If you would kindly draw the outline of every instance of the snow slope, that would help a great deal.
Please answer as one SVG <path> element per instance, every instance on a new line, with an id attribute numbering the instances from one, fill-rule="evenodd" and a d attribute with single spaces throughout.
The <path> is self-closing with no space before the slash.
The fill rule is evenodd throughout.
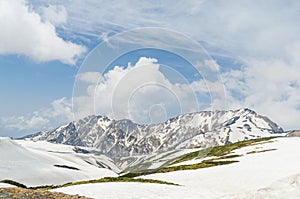
<path id="1" fill-rule="evenodd" d="M 16 187 L 16 186 L 5 183 L 0 183 L 0 188 L 7 188 L 12 187 Z"/>
<path id="2" fill-rule="evenodd" d="M 110 165 L 113 169 L 117 169 L 109 158 L 100 155 L 79 153 L 74 151 L 74 147 L 72 146 L 53 144 L 43 141 L 34 142 L 32 141 L 17 140 L 17 141 L 7 138 L 0 137 L 0 180 L 8 179 L 13 180 L 28 186 L 54 185 L 66 183 L 72 181 L 77 181 L 100 178 L 107 176 L 117 176 L 117 174 L 110 169 L 106 168 L 99 168 L 102 166 L 92 163 L 98 161 L 102 165 Z M 55 165 L 62 165 L 77 168 L 77 170 L 54 166 Z"/>
<path id="3" fill-rule="evenodd" d="M 292 199 L 296 199 L 300 198 L 300 174 L 296 174 L 298 175 L 293 175 L 276 181 L 269 186 L 259 189 L 253 192 L 243 193 L 242 193 L 238 195 L 229 195 L 225 197 L 223 197 L 224 199 L 228 198 L 229 199 L 251 199 L 249 198 L 256 199 L 287 199 L 285 198 Z"/>
<path id="4" fill-rule="evenodd" d="M 69 194 L 78 194 L 89 197 L 99 199 L 103 198 L 108 199 L 152 199 L 173 198 L 171 199 L 180 198 L 186 198 L 183 196 L 187 196 L 191 199 L 192 193 L 189 193 L 189 190 L 184 187 L 180 187 L 167 185 L 158 184 L 140 183 L 124 183 L 118 182 L 120 183 L 100 183 L 92 184 L 78 185 L 70 187 L 66 187 L 52 190 L 56 192 L 61 192 Z M 203 198 L 201 193 L 196 199 Z"/>
<path id="5" fill-rule="evenodd" d="M 128 183 L 104 183 L 80 185 L 70 187 L 66 187 L 54 190 L 71 194 L 79 194 L 96 198 L 196 198 L 207 198 L 211 199 L 218 198 L 226 199 L 237 198 L 249 199 L 268 198 L 277 199 L 292 198 L 300 198 L 300 152 L 300 137 L 290 137 L 288 138 L 278 138 L 273 141 L 246 147 L 236 150 L 234 153 L 244 155 L 235 159 L 241 162 L 231 164 L 195 170 L 175 171 L 176 172 L 152 174 L 140 177 L 144 178 L 155 179 L 177 183 L 183 185 L 179 187 L 168 185 Z M 246 154 L 255 150 L 257 153 Z M 263 152 L 263 150 L 272 150 Z"/>

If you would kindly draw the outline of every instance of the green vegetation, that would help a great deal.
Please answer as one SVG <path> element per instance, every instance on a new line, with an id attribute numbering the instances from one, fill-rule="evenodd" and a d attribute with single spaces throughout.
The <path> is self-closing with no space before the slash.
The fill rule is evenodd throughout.
<path id="1" fill-rule="evenodd" d="M 25 188 L 37 190 L 47 190 L 65 187 L 70 186 L 85 184 L 96 183 L 116 182 L 132 182 L 145 183 L 149 183 L 164 184 L 168 185 L 181 186 L 178 184 L 164 181 L 149 179 L 136 178 L 120 177 L 106 177 L 104 178 L 98 179 L 85 181 L 71 182 L 65 184 L 59 185 L 48 185 L 32 187 L 28 187 L 25 185 L 12 180 L 4 180 L 0 181 L 1 183 L 5 183 L 9 184 L 14 185 L 21 188 Z"/>
<path id="2" fill-rule="evenodd" d="M 232 155 L 228 155 L 220 157 L 210 159 L 210 161 L 221 160 L 225 160 L 235 158 L 243 156 L 238 154 L 234 154 Z"/>
<path id="3" fill-rule="evenodd" d="M 210 160 L 206 161 L 202 161 L 201 163 L 189 165 L 183 165 L 168 167 L 164 167 L 159 169 L 149 170 L 137 172 L 133 172 L 125 174 L 122 177 L 134 178 L 135 177 L 157 173 L 163 173 L 176 171 L 183 170 L 192 170 L 202 168 L 204 168 L 216 166 L 229 164 L 234 163 L 239 161 L 237 161 L 231 160 L 233 161 L 213 161 Z"/>
<path id="4" fill-rule="evenodd" d="M 260 153 L 271 151 L 278 150 L 276 149 L 265 149 L 267 150 L 253 151 L 247 152 L 247 154 L 251 154 Z"/>
<path id="5" fill-rule="evenodd" d="M 197 158 L 198 159 L 202 158 L 215 156 L 219 157 L 224 156 L 229 154 L 233 151 L 237 149 L 252 145 L 258 143 L 269 141 L 272 139 L 277 138 L 275 137 L 270 137 L 266 138 L 262 138 L 247 140 L 235 143 L 225 145 L 221 146 L 217 146 L 210 148 L 185 154 L 176 159 L 172 164 L 175 164 L 180 163 L 185 161 L 190 160 Z M 225 157 L 221 158 L 224 159 L 224 158 Z"/>
<path id="6" fill-rule="evenodd" d="M 12 180 L 1 180 L 0 182 L 3 183 L 4 183 L 16 186 L 22 188 L 27 188 L 25 185 Z"/>
<path id="7" fill-rule="evenodd" d="M 149 179 L 144 179 L 140 178 L 134 179 L 136 178 L 120 177 L 106 177 L 104 178 L 98 179 L 85 181 L 71 182 L 61 185 L 51 185 L 34 187 L 30 187 L 30 189 L 47 190 L 52 189 L 65 187 L 77 185 L 94 183 L 98 183 L 115 182 L 132 182 L 147 183 L 151 183 L 164 184 L 171 185 L 180 186 L 180 185 L 173 183 L 164 181 Z"/>
<path id="8" fill-rule="evenodd" d="M 235 160 L 229 161 L 216 161 L 206 160 L 208 161 L 203 161 L 200 163 L 189 165 L 182 165 L 170 167 L 167 167 L 159 169 L 158 170 L 157 172 L 160 173 L 170 172 L 174 171 L 183 170 L 189 170 L 203 168 L 211 167 L 216 166 L 229 164 L 234 163 L 239 161 L 233 161 Z"/>
<path id="9" fill-rule="evenodd" d="M 100 179 L 96 180 L 92 180 L 86 181 L 75 182 L 69 183 L 62 185 L 62 187 L 76 185 L 80 184 L 97 183 L 114 182 L 131 182 L 148 183 L 156 183 L 161 184 L 174 185 L 178 186 L 178 184 L 158 180 L 148 179 L 136 178 L 138 179 L 133 178 L 123 177 L 107 177 Z"/>
<path id="10" fill-rule="evenodd" d="M 56 167 L 65 168 L 75 170 L 81 170 L 75 167 L 64 165 L 53 165 Z"/>
<path id="11" fill-rule="evenodd" d="M 210 148 L 206 149 L 205 149 L 189 153 L 183 155 L 177 158 L 175 158 L 177 159 L 170 164 L 175 164 L 183 162 L 197 158 L 198 159 L 207 157 L 208 152 L 212 149 Z"/>
<path id="12" fill-rule="evenodd" d="M 207 155 L 208 156 L 223 156 L 229 154 L 234 150 L 248 146 L 252 145 L 259 142 L 269 141 L 270 140 L 275 138 L 273 137 L 269 137 L 267 138 L 263 138 L 248 140 L 243 141 L 226 145 L 222 146 L 217 146 L 212 148 Z"/>

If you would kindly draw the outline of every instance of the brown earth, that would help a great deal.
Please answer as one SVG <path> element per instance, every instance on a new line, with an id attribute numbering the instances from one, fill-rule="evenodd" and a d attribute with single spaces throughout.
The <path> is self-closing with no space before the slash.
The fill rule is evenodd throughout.
<path id="1" fill-rule="evenodd" d="M 70 195 L 62 193 L 56 192 L 45 191 L 41 190 L 37 190 L 21 188 L 0 188 L 0 198 L 11 199 L 91 199 L 86 197 L 77 195 Z"/>

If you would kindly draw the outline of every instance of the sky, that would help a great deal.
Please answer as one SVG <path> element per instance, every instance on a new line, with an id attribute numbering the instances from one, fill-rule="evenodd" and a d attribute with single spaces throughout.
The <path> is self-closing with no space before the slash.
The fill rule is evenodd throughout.
<path id="1" fill-rule="evenodd" d="M 0 7 L 0 136 L 18 137 L 40 131 L 50 130 L 56 127 L 92 114 L 105 115 L 115 119 L 129 119 L 142 124 L 157 123 L 183 113 L 207 110 L 224 110 L 244 108 L 251 108 L 260 114 L 268 116 L 286 130 L 300 129 L 300 2 L 296 0 L 245 0 L 237 1 L 232 0 L 148 1 L 68 0 L 64 1 L 52 0 L 0 0 Z"/>

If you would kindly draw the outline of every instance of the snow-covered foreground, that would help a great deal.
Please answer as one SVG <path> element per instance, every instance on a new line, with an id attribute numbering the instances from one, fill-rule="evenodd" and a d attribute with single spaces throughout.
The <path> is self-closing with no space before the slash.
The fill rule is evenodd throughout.
<path id="1" fill-rule="evenodd" d="M 0 138 L 0 180 L 8 179 L 13 180 L 28 186 L 55 185 L 70 182 L 101 178 L 108 176 L 117 176 L 117 174 L 109 169 L 97 167 L 96 161 L 103 163 L 112 167 L 114 166 L 110 159 L 105 156 L 97 156 L 90 154 L 76 153 L 73 146 L 53 144 L 42 141 L 37 142 L 20 140 L 12 140 L 9 138 Z M 55 165 L 62 165 L 76 168 L 79 170 L 54 166 Z M 0 186 L 5 186 L 5 183 Z"/>
<path id="2" fill-rule="evenodd" d="M 300 138 L 295 137 L 291 138 L 283 138 L 273 139 L 274 142 L 255 145 L 243 148 L 235 151 L 236 154 L 243 154 L 243 156 L 235 159 L 241 162 L 226 165 L 196 170 L 179 171 L 167 173 L 161 173 L 144 176 L 142 178 L 154 179 L 173 182 L 183 186 L 178 186 L 154 184 L 132 183 L 104 183 L 80 185 L 61 188 L 53 191 L 58 191 L 71 194 L 78 194 L 96 198 L 196 198 L 226 198 L 256 198 L 273 198 L 277 199 L 292 198 L 300 198 Z M 264 152 L 259 152 L 267 149 L 277 149 Z M 246 154 L 253 151 L 257 151 L 258 153 Z"/>
<path id="3" fill-rule="evenodd" d="M 16 187 L 16 186 L 5 183 L 0 183 L 0 188 L 7 188 L 12 187 Z"/>
<path id="4" fill-rule="evenodd" d="M 182 186 L 182 187 L 160 184 L 140 183 L 124 182 L 120 182 L 116 183 L 102 183 L 79 185 L 61 188 L 53 190 L 54 191 L 61 192 L 69 194 L 77 194 L 93 198 L 97 198 L 114 199 L 118 198 L 123 199 L 140 199 L 144 198 L 149 199 L 172 198 L 193 198 L 193 193 L 187 188 Z M 198 198 L 202 198 L 200 194 Z"/>

